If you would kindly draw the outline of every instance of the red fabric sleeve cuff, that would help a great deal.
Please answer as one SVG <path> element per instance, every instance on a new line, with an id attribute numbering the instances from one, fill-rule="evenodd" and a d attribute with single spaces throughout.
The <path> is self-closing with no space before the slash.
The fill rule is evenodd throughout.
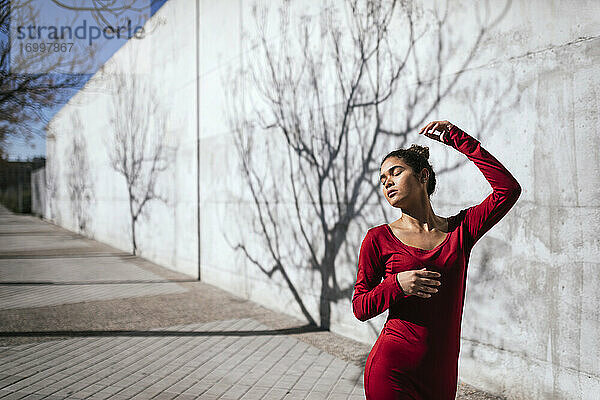
<path id="1" fill-rule="evenodd" d="M 459 129 L 456 125 L 452 124 L 451 129 L 450 127 L 449 131 L 443 133 L 442 138 L 442 142 L 447 145 L 452 145 L 452 142 L 450 138 L 455 134 L 457 130 L 460 131 L 460 127 Z"/>
<path id="2" fill-rule="evenodd" d="M 396 275 L 392 275 L 393 278 L 396 285 L 396 286 L 400 292 L 399 295 L 404 298 L 409 297 L 409 295 L 406 295 L 403 290 L 396 277 Z"/>

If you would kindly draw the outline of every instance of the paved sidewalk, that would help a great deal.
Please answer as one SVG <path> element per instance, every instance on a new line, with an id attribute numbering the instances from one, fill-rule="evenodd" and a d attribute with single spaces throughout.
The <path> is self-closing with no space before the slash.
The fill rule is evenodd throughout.
<path id="1" fill-rule="evenodd" d="M 341 399 L 363 399 L 362 372 L 370 346 L 308 326 L 302 321 L 271 311 L 211 286 L 165 269 L 147 261 L 67 231 L 32 216 L 13 215 L 0 205 L 0 399 Z M 457 399 L 498 399 L 460 383 Z"/>

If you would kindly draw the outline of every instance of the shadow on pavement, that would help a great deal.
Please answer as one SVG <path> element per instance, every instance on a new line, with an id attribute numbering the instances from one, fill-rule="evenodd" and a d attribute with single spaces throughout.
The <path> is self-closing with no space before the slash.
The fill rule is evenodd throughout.
<path id="1" fill-rule="evenodd" d="M 192 337 L 196 336 L 200 337 L 205 336 L 261 336 L 284 335 L 298 334 L 323 331 L 325 330 L 314 325 L 305 325 L 301 326 L 281 329 L 263 330 L 216 331 L 188 331 L 154 330 L 146 331 L 124 330 L 105 330 L 73 331 L 69 330 L 53 331 L 14 331 L 0 332 L 0 337 L 103 337 L 118 336 L 141 337 Z"/>

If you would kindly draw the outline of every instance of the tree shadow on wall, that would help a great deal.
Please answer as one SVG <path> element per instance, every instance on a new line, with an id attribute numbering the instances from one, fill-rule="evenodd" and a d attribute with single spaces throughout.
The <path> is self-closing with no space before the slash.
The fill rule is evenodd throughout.
<path id="1" fill-rule="evenodd" d="M 136 255 L 138 251 L 138 244 L 136 232 L 137 225 L 141 217 L 147 217 L 148 204 L 153 201 L 158 201 L 168 205 L 170 199 L 158 190 L 158 178 L 167 170 L 174 159 L 174 149 L 167 145 L 167 112 L 149 78 L 133 74 L 112 74 L 108 80 L 111 91 L 110 123 L 113 133 L 112 141 L 107 143 L 111 167 L 124 178 L 126 185 L 130 222 L 132 254 Z"/>
<path id="2" fill-rule="evenodd" d="M 72 140 L 69 146 L 65 150 L 65 160 L 67 160 L 67 182 L 72 214 L 79 233 L 84 234 L 88 234 L 88 226 L 90 218 L 89 211 L 91 202 L 94 197 L 94 187 L 89 168 L 87 143 L 82 135 L 83 130 L 83 126 L 78 112 L 74 112 L 71 117 L 72 133 Z"/>
<path id="3" fill-rule="evenodd" d="M 421 15 L 403 1 L 372 2 L 348 0 L 342 11 L 328 5 L 322 6 L 318 15 L 303 15 L 293 22 L 289 1 L 279 9 L 279 34 L 275 41 L 266 34 L 268 9 L 255 6 L 253 12 L 258 38 L 247 65 L 224 79 L 223 85 L 228 88 L 227 115 L 254 207 L 253 226 L 258 241 L 226 239 L 263 273 L 272 279 L 280 275 L 308 322 L 329 330 L 333 303 L 352 297 L 356 260 L 340 278 L 341 264 L 355 259 L 360 243 L 352 239 L 356 232 L 363 232 L 373 224 L 367 209 L 375 204 L 387 220 L 388 208 L 381 195 L 378 174 L 381 155 L 407 144 L 409 134 L 433 118 L 441 102 L 451 94 L 487 32 L 502 16 L 480 28 L 470 47 L 461 47 L 442 33 L 442 28 L 450 23 L 448 13 L 434 15 L 435 21 Z M 318 316 L 310 312 L 300 287 L 318 287 Z M 480 132 L 492 121 L 485 110 L 475 107 Z M 443 174 L 459 168 L 465 161 L 445 166 L 437 174 Z M 424 34 L 432 27 L 436 27 L 428 37 Z M 423 59 L 424 50 L 429 51 L 430 57 Z M 451 61 L 455 67 L 451 71 L 446 70 Z M 401 87 L 401 96 L 394 96 Z M 245 103 L 252 94 L 252 102 Z"/>
<path id="4" fill-rule="evenodd" d="M 49 156 L 46 161 L 45 171 L 46 177 L 46 204 L 43 217 L 59 224 L 61 223 L 61 216 L 59 204 L 60 182 L 61 171 L 60 164 L 58 157 L 53 157 L 52 155 L 56 154 L 56 139 L 57 133 L 53 125 L 48 125 L 46 128 L 46 151 Z"/>

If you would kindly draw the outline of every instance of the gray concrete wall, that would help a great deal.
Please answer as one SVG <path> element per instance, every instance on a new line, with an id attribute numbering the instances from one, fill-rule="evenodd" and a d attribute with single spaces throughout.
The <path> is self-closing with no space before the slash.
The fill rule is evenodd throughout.
<path id="1" fill-rule="evenodd" d="M 43 216 L 45 211 L 46 182 L 45 168 L 40 168 L 31 172 L 31 211 L 33 215 Z"/>
<path id="2" fill-rule="evenodd" d="M 597 310 L 600 242 L 594 232 L 600 216 L 598 108 L 600 41 L 596 20 L 600 7 L 596 1 L 539 1 L 439 2 L 419 1 L 410 9 L 416 44 L 408 48 L 411 31 L 406 11 L 399 7 L 388 32 L 396 63 L 408 53 L 407 64 L 392 92 L 379 109 L 356 115 L 341 157 L 334 164 L 338 179 L 356 176 L 378 113 L 384 128 L 406 134 L 381 136 L 375 143 L 368 174 L 376 184 L 377 161 L 391 149 L 416 143 L 428 145 L 439 183 L 431 202 L 438 215 L 447 216 L 483 200 L 491 191 L 478 169 L 457 152 L 417 136 L 416 131 L 429 120 L 448 119 L 475 137 L 511 171 L 524 189 L 516 206 L 474 247 L 469 268 L 461 340 L 460 379 L 508 398 L 591 399 L 600 391 L 600 318 Z M 318 182 L 305 160 L 287 156 L 289 148 L 267 96 L 277 93 L 260 38 L 262 32 L 281 74 L 300 72 L 302 55 L 297 28 L 301 14 L 312 16 L 308 54 L 323 52 L 322 98 L 311 97 L 304 77 L 299 78 L 301 93 L 294 95 L 289 80 L 280 80 L 287 102 L 302 110 L 296 125 L 319 157 L 327 157 L 322 125 L 309 126 L 311 111 L 322 111 L 333 135 L 340 126 L 341 91 L 336 91 L 336 70 L 331 58 L 332 43 L 322 34 L 319 2 L 292 1 L 289 19 L 281 25 L 278 13 L 280 2 L 268 2 L 266 20 L 255 25 L 252 1 L 200 1 L 199 48 L 200 171 L 195 171 L 193 147 L 195 113 L 193 49 L 180 47 L 193 42 L 194 1 L 172 0 L 160 11 L 178 23 L 163 25 L 164 35 L 153 36 L 152 46 L 173 55 L 174 61 L 162 59 L 150 75 L 168 95 L 162 96 L 183 124 L 176 134 L 186 144 L 177 157 L 175 173 L 162 185 L 177 196 L 179 207 L 154 206 L 151 218 L 144 223 L 141 254 L 172 268 L 191 272 L 195 253 L 195 176 L 200 181 L 200 260 L 202 280 L 272 308 L 319 321 L 325 299 L 329 306 L 328 319 L 332 331 L 373 344 L 386 315 L 364 324 L 353 318 L 347 289 L 353 285 L 360 242 L 368 228 L 399 217 L 365 182 L 358 195 L 367 202 L 359 215 L 350 220 L 344 236 L 330 241 L 320 229 L 319 212 L 331 223 L 339 217 L 333 176 L 323 182 L 323 207 L 314 208 Z M 92 219 L 93 236 L 127 249 L 126 209 L 122 185 L 103 156 L 91 167 L 111 182 L 97 192 Z M 48 145 L 48 165 L 64 180 L 68 166 L 50 153 L 60 157 L 70 135 L 64 125 Z M 346 15 L 339 9 L 339 19 L 324 26 L 340 27 L 340 39 L 345 45 L 343 68 L 351 69 L 353 54 Z M 69 203 L 59 189 L 48 208 L 62 225 L 71 226 Z M 321 276 L 314 266 L 333 266 L 338 290 L 323 294 Z M 94 124 L 86 121 L 86 137 L 99 138 L 109 116 L 101 113 Z M 138 51 L 129 44 L 110 61 L 115 68 L 128 71 L 127 54 Z M 52 123 L 66 124 L 79 105 L 69 104 Z M 329 259 L 327 243 L 338 243 L 334 259 Z M 315 191 L 294 193 L 306 180 Z M 77 98 L 82 99 L 93 91 L 88 86 Z M 371 90 L 367 81 L 362 81 L 365 97 Z M 281 49 L 290 49 L 290 60 L 282 56 Z M 243 154 L 240 149 L 251 144 L 252 151 Z M 335 277 L 329 276 L 325 284 L 331 285 Z"/>
<path id="3" fill-rule="evenodd" d="M 54 117 L 48 128 L 48 200 L 46 216 L 55 223 L 126 251 L 132 251 L 132 232 L 129 196 L 125 177 L 111 166 L 120 142 L 117 132 L 126 133 L 130 129 L 146 132 L 132 147 L 139 151 L 135 159 L 144 159 L 140 174 L 142 178 L 137 190 L 142 192 L 150 187 L 152 161 L 161 138 L 163 144 L 158 171 L 154 176 L 156 198 L 147 202 L 136 224 L 138 254 L 152 261 L 192 276 L 197 276 L 197 177 L 196 98 L 195 63 L 197 55 L 195 47 L 195 14 L 175 3 L 168 3 L 144 25 L 147 33 L 144 39 L 131 41 L 121 48 L 68 104 Z"/>
<path id="4" fill-rule="evenodd" d="M 511 398 L 593 398 L 599 391 L 600 322 L 594 306 L 600 298 L 592 289 L 600 283 L 599 242 L 593 231 L 598 223 L 598 85 L 599 30 L 594 18 L 600 11 L 598 2 L 497 1 L 437 3 L 416 1 L 414 26 L 420 33 L 429 28 L 413 51 L 426 80 L 439 78 L 443 89 L 456 82 L 435 108 L 427 113 L 436 85 L 418 90 L 421 98 L 411 110 L 406 99 L 418 92 L 413 64 L 388 103 L 385 125 L 401 130 L 409 120 L 449 119 L 475 137 L 513 173 L 524 189 L 514 209 L 475 246 L 470 265 L 462 333 L 460 375 L 464 381 Z M 239 169 L 232 174 L 225 169 L 236 164 L 234 133 L 224 118 L 214 118 L 220 110 L 231 109 L 216 77 L 229 75 L 228 69 L 263 62 L 249 1 L 203 2 L 202 16 L 220 26 L 226 19 L 240 22 L 225 33 L 206 23 L 202 31 L 201 88 L 202 163 L 200 178 L 205 196 L 201 197 L 202 261 L 203 280 L 267 305 L 299 316 L 303 315 L 283 276 L 278 271 L 268 278 L 254 262 L 272 269 L 274 237 L 282 238 L 280 249 L 289 275 L 311 315 L 318 315 L 320 281 L 318 275 L 307 272 L 308 254 L 298 231 L 285 159 L 286 146 L 276 128 L 248 132 L 255 142 L 255 165 L 264 175 L 266 188 L 272 188 L 276 226 L 269 227 L 271 241 L 267 244 L 255 217 L 253 197 Z M 479 171 L 459 154 L 417 137 L 413 128 L 406 142 L 430 145 L 433 164 L 439 171 L 459 163 L 459 167 L 439 175 L 438 190 L 432 200 L 435 211 L 444 217 L 483 200 L 491 190 Z M 345 286 L 353 280 L 359 246 L 367 228 L 399 217 L 388 209 L 383 217 L 375 200 L 346 234 L 347 254 L 340 253 L 335 264 L 340 283 Z M 372 343 L 383 319 L 378 319 L 372 327 L 354 320 L 348 299 L 332 305 L 331 330 Z M 243 106 L 274 122 L 253 79 L 242 80 Z M 270 3 L 266 36 L 275 54 L 281 44 L 276 4 Z M 437 49 L 435 9 L 440 19 L 448 12 L 446 21 L 441 23 L 443 73 L 436 75 Z M 307 1 L 293 10 L 289 29 L 297 27 L 295 16 L 302 12 L 317 15 Z M 378 159 L 402 141 L 387 137 L 378 148 Z M 231 250 L 233 244 L 246 241 L 253 259 Z M 409 37 L 406 24 L 395 24 L 396 39 Z M 304 212 L 311 214 L 310 199 L 299 202 Z M 261 121 L 248 110 L 250 121 Z M 268 214 L 263 215 L 266 225 L 270 223 Z M 323 108 L 334 106 L 324 100 Z M 486 31 L 478 41 L 480 28 Z M 268 82 L 268 70 L 261 76 Z M 315 243 L 323 238 L 315 233 Z M 275 178 L 267 173 L 275 169 Z"/>

